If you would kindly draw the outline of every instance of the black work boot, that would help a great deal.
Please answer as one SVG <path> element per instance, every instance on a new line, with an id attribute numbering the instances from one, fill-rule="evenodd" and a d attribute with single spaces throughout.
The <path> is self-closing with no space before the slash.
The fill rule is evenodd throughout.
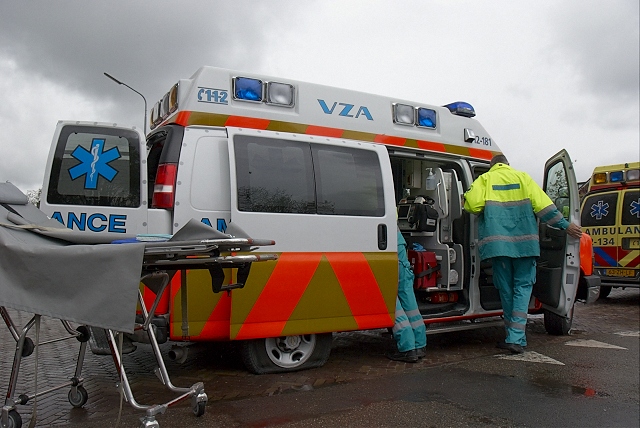
<path id="1" fill-rule="evenodd" d="M 418 357 L 415 349 L 403 352 L 398 351 L 391 353 L 386 354 L 387 358 L 391 359 L 391 360 L 404 362 L 415 363 L 418 361 Z"/>
<path id="2" fill-rule="evenodd" d="M 509 343 L 503 341 L 498 343 L 497 342 L 496 347 L 500 349 L 508 350 L 513 354 L 521 354 L 524 352 L 524 348 L 520 345 L 519 344 Z"/>

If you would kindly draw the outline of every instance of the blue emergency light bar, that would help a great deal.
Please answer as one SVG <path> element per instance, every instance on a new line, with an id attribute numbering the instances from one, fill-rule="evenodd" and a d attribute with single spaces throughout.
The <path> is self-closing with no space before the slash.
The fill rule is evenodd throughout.
<path id="1" fill-rule="evenodd" d="M 623 176 L 623 171 L 614 171 L 616 172 L 611 172 L 609 177 L 609 181 L 613 183 L 618 182 L 622 182 L 624 177 Z"/>
<path id="2" fill-rule="evenodd" d="M 418 121 L 417 126 L 421 127 L 432 128 L 436 128 L 436 113 L 434 110 L 425 108 L 417 108 L 417 117 Z"/>
<path id="3" fill-rule="evenodd" d="M 410 105 L 397 103 L 393 103 L 392 108 L 393 122 L 401 125 L 414 126 L 425 128 L 435 129 L 437 124 L 436 111 L 431 109 L 420 107 L 415 107 Z"/>
<path id="4" fill-rule="evenodd" d="M 257 102 L 262 102 L 263 98 L 263 83 L 261 80 L 242 77 L 235 77 L 233 80 L 233 95 L 235 99 L 239 100 Z"/>
<path id="5" fill-rule="evenodd" d="M 253 102 L 259 103 L 264 102 L 267 104 L 285 107 L 293 107 L 295 103 L 295 87 L 290 84 L 275 82 L 264 82 L 258 79 L 243 77 L 233 77 L 233 96 L 235 100 Z"/>
<path id="6" fill-rule="evenodd" d="M 450 112 L 456 115 L 467 117 L 473 117 L 476 115 L 473 107 L 469 103 L 463 102 L 458 101 L 458 102 L 451 103 L 444 106 L 450 110 Z"/>

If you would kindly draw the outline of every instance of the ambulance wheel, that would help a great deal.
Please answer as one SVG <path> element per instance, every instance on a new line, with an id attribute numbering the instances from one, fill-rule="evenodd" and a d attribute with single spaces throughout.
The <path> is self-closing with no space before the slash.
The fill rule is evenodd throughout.
<path id="1" fill-rule="evenodd" d="M 68 400 L 72 406 L 76 408 L 80 408 L 84 406 L 88 399 L 88 393 L 83 386 L 78 386 L 77 388 L 73 388 L 69 391 L 68 396 Z"/>
<path id="2" fill-rule="evenodd" d="M 562 317 L 554 313 L 544 309 L 544 323 L 545 329 L 548 334 L 557 336 L 568 335 L 571 329 L 573 319 L 574 311 L 574 307 L 572 307 L 567 317 Z"/>
<path id="3" fill-rule="evenodd" d="M 250 340 L 242 342 L 240 349 L 242 360 L 249 372 L 256 374 L 283 373 L 319 367 L 325 364 L 329 357 L 331 349 L 332 339 L 332 333 L 324 333 L 322 334 L 314 334 Z"/>
<path id="4" fill-rule="evenodd" d="M 21 428 L 22 426 L 22 420 L 20 415 L 15 409 L 8 411 L 8 428 Z"/>
<path id="5" fill-rule="evenodd" d="M 600 293 L 598 299 L 603 299 L 607 297 L 608 297 L 612 290 L 612 287 L 610 286 L 601 286 L 600 289 Z"/>

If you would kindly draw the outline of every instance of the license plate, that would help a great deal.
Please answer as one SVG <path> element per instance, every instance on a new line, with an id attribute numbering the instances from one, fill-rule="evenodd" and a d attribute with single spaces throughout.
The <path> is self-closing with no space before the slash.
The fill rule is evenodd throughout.
<path id="1" fill-rule="evenodd" d="M 608 276 L 625 277 L 635 277 L 635 271 L 632 269 L 607 269 L 606 271 L 606 275 Z"/>

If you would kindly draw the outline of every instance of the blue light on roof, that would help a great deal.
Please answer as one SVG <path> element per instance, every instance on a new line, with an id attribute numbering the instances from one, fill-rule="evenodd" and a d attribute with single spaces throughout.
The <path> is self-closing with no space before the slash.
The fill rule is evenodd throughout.
<path id="1" fill-rule="evenodd" d="M 444 107 L 448 108 L 453 114 L 462 116 L 467 117 L 475 117 L 475 111 L 473 107 L 468 103 L 459 101 L 445 105 Z"/>
<path id="2" fill-rule="evenodd" d="M 610 182 L 614 183 L 615 182 L 622 182 L 623 180 L 623 171 L 616 171 L 610 173 Z"/>
<path id="3" fill-rule="evenodd" d="M 262 102 L 262 81 L 257 79 L 253 79 L 241 77 L 236 77 L 234 80 L 234 97 L 240 100 L 253 101 Z"/>
<path id="4" fill-rule="evenodd" d="M 417 126 L 429 128 L 436 128 L 436 112 L 431 109 L 422 108 L 418 108 L 418 122 Z"/>

